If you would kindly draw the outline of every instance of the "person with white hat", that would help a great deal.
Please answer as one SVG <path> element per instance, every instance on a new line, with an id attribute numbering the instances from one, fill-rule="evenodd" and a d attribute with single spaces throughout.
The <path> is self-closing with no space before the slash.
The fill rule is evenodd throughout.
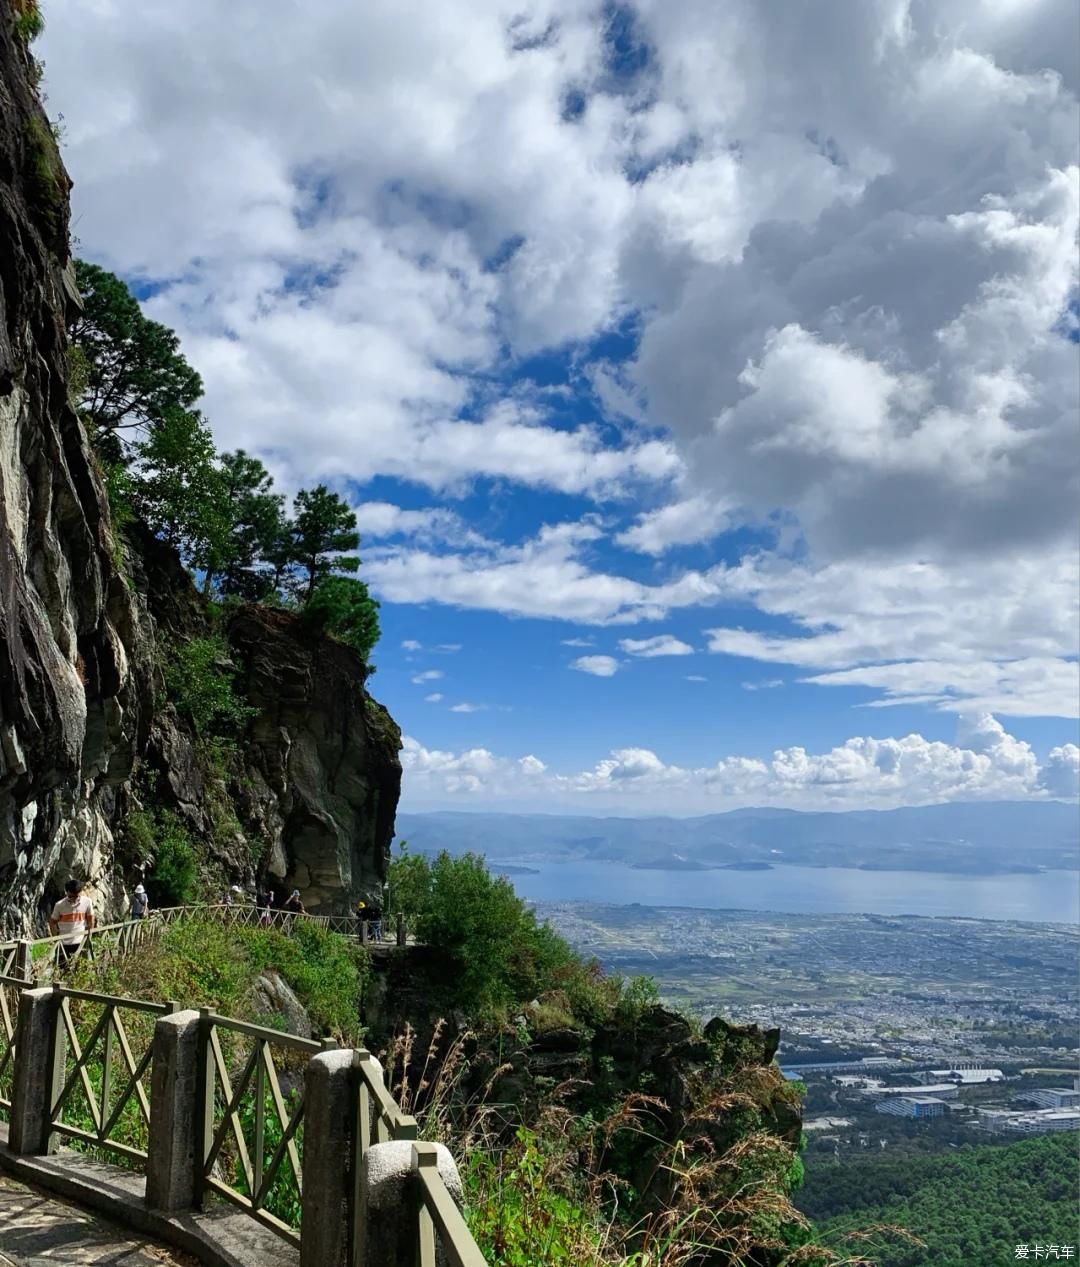
<path id="1" fill-rule="evenodd" d="M 131 907 L 131 917 L 134 919 L 142 919 L 146 917 L 149 911 L 149 904 L 147 895 L 144 887 L 141 883 L 135 886 Z"/>

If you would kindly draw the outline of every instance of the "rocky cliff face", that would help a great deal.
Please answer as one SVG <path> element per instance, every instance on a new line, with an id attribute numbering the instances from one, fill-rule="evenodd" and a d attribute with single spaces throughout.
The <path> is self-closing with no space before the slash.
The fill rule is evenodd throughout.
<path id="1" fill-rule="evenodd" d="M 0 16 L 0 900 L 0 930 L 32 929 L 70 872 L 86 876 L 101 916 L 118 916 L 141 858 L 125 855 L 123 823 L 134 808 L 145 807 L 153 773 L 153 797 L 175 812 L 204 847 L 207 879 L 249 880 L 258 869 L 298 888 L 316 909 L 340 908 L 356 893 L 374 891 L 384 878 L 400 784 L 398 727 L 364 690 L 364 666 L 348 648 L 308 635 L 287 613 L 251 608 L 238 610 L 221 627 L 253 715 L 224 774 L 208 769 L 191 729 L 164 697 L 162 665 L 175 643 L 208 633 L 211 616 L 171 549 L 138 530 L 122 550 L 114 540 L 105 494 L 84 428 L 67 398 L 65 325 L 71 303 L 77 304 L 67 246 L 69 181 L 36 94 L 32 63 L 6 6 Z M 221 805 L 233 829 L 223 837 Z"/>
<path id="2" fill-rule="evenodd" d="M 14 36 L 7 8 L 0 23 L 0 884 L 9 925 L 35 909 L 53 874 L 75 866 L 98 878 L 104 903 L 114 902 L 110 828 L 117 788 L 128 778 L 149 720 L 140 705 L 148 679 L 148 663 L 135 606 L 110 557 L 111 542 L 104 496 L 81 425 L 66 397 L 64 314 L 75 293 L 67 269 L 67 180 L 48 122 L 34 94 L 28 54 Z"/>

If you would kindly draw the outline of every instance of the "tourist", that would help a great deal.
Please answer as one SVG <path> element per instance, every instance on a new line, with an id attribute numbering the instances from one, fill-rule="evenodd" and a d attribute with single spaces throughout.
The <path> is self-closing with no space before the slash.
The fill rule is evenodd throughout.
<path id="1" fill-rule="evenodd" d="M 144 919 L 147 915 L 149 911 L 149 906 L 148 899 L 145 888 L 141 883 L 135 886 L 131 907 L 131 917 L 134 919 Z"/>
<path id="2" fill-rule="evenodd" d="M 294 889 L 285 905 L 285 910 L 293 914 L 301 914 L 306 913 L 304 905 L 301 899 L 300 890 Z"/>
<path id="3" fill-rule="evenodd" d="M 256 890 L 256 908 L 258 912 L 259 925 L 269 927 L 272 922 L 271 908 L 273 904 L 273 892 L 267 888 Z"/>
<path id="4" fill-rule="evenodd" d="M 82 895 L 82 882 L 75 879 L 69 879 L 65 886 L 65 896 L 55 904 L 48 922 L 51 934 L 60 938 L 60 964 L 67 964 L 80 952 L 86 937 L 96 925 L 91 899 Z"/>
<path id="5" fill-rule="evenodd" d="M 366 907 L 366 916 L 369 926 L 369 931 L 371 939 L 376 942 L 382 942 L 382 914 L 380 905 L 376 900 Z"/>

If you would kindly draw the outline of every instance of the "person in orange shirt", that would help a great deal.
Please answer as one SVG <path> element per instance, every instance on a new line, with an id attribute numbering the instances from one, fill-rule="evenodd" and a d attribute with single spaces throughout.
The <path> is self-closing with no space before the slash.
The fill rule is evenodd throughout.
<path id="1" fill-rule="evenodd" d="M 50 933 L 63 939 L 60 944 L 61 962 L 65 964 L 75 957 L 81 949 L 86 936 L 95 927 L 95 918 L 91 900 L 82 894 L 82 883 L 70 878 L 65 885 L 65 897 L 56 903 L 49 919 Z"/>

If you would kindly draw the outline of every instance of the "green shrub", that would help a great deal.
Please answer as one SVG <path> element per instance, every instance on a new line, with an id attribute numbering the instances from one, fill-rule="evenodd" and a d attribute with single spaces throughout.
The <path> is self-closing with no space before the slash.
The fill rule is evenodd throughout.
<path id="1" fill-rule="evenodd" d="M 421 940 L 445 950 L 452 960 L 455 972 L 442 1004 L 489 1016 L 553 990 L 560 991 L 575 1019 L 594 1026 L 609 1018 L 619 998 L 619 981 L 605 976 L 596 962 L 583 960 L 551 926 L 538 922 L 534 912 L 518 897 L 508 879 L 491 875 L 481 857 L 470 854 L 455 858 L 443 852 L 433 863 L 421 855 L 412 855 L 404 844 L 391 863 L 389 878 L 389 914 L 403 913 Z"/>
<path id="2" fill-rule="evenodd" d="M 330 575 L 319 581 L 304 608 L 304 619 L 314 628 L 337 638 L 357 651 L 366 662 L 380 635 L 378 616 L 379 603 L 371 598 L 367 586 L 356 578 Z"/>
<path id="3" fill-rule="evenodd" d="M 67 193 L 67 182 L 59 154 L 56 131 L 40 116 L 34 113 L 24 123 L 24 138 L 27 160 L 27 176 L 29 188 L 38 221 L 51 243 L 61 235 Z"/>
<path id="4" fill-rule="evenodd" d="M 207 637 L 191 639 L 176 646 L 165 670 L 166 689 L 178 712 L 189 719 L 198 737 L 233 735 L 256 712 L 237 697 L 233 682 L 235 670 L 228 661 L 228 646 L 220 634 Z"/>
<path id="5" fill-rule="evenodd" d="M 23 43 L 28 45 L 36 39 L 43 33 L 45 24 L 44 19 L 39 6 L 35 0 L 14 0 L 15 17 L 14 26 L 16 35 Z"/>
<path id="6" fill-rule="evenodd" d="M 152 821 L 153 845 L 152 850 L 153 864 L 146 881 L 151 902 L 157 906 L 185 905 L 192 902 L 197 898 L 198 882 L 198 854 L 192 838 L 172 811 L 159 810 Z M 146 830 L 143 824 L 137 831 Z"/>

